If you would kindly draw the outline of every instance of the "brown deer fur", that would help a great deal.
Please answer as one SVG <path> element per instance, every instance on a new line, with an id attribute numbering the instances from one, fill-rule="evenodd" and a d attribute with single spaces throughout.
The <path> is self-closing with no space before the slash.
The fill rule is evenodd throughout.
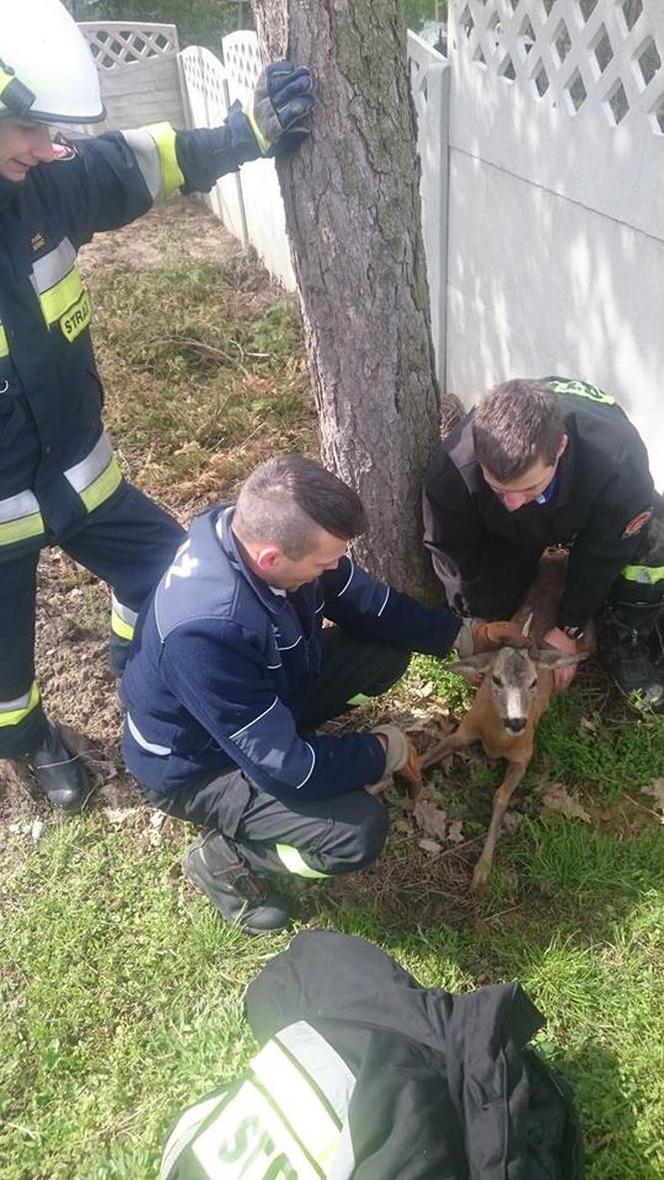
<path id="1" fill-rule="evenodd" d="M 491 870 L 496 842 L 511 796 L 523 777 L 533 754 L 535 730 L 550 701 L 553 689 L 553 669 L 585 659 L 587 652 L 569 656 L 552 648 L 541 649 L 539 645 L 543 637 L 555 624 L 557 606 L 564 586 L 566 554 L 553 551 L 543 555 L 536 578 L 512 619 L 523 626 L 530 617 L 529 648 L 505 647 L 496 652 L 484 653 L 463 659 L 453 668 L 472 683 L 480 683 L 473 704 L 456 731 L 429 752 L 422 760 L 423 768 L 432 766 L 460 747 L 479 740 L 490 758 L 505 758 L 507 762 L 505 777 L 495 793 L 492 817 L 484 846 L 474 872 L 472 886 L 475 891 L 486 886 Z"/>

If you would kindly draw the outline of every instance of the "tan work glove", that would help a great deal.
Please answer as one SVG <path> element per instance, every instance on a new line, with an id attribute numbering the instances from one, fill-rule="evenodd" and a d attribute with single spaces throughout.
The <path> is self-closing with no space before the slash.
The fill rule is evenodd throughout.
<path id="1" fill-rule="evenodd" d="M 373 728 L 371 732 L 383 738 L 386 743 L 386 761 L 385 774 L 397 774 L 406 782 L 409 794 L 414 799 L 422 788 L 422 770 L 419 756 L 412 742 L 396 725 L 388 724 Z"/>
<path id="2" fill-rule="evenodd" d="M 527 647 L 531 641 L 523 634 L 521 625 L 508 621 L 489 622 L 479 618 L 465 618 L 457 635 L 454 646 L 462 658 L 476 653 L 494 650 L 504 646 Z"/>

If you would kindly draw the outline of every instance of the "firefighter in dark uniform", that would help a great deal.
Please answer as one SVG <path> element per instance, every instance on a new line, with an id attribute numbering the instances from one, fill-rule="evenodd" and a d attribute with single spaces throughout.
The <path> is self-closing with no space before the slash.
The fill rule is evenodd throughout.
<path id="1" fill-rule="evenodd" d="M 0 758 L 26 757 L 39 785 L 51 801 L 72 812 L 82 806 L 87 784 L 83 768 L 67 749 L 58 727 L 45 717 L 34 672 L 34 637 L 36 572 L 40 548 L 55 543 L 112 587 L 112 668 L 119 674 L 132 638 L 137 612 L 169 563 L 184 535 L 178 523 L 124 480 L 101 418 L 103 394 L 90 339 L 91 309 L 76 261 L 78 248 L 97 232 L 129 223 L 174 191 L 208 191 L 219 176 L 258 156 L 292 149 L 306 132 L 301 123 L 313 106 L 310 75 L 288 63 L 276 63 L 264 72 L 246 113 L 236 103 L 221 128 L 176 133 L 168 124 L 108 134 L 67 145 L 52 142 L 48 124 L 90 122 L 104 118 L 96 66 L 81 33 L 58 0 L 23 0 L 3 13 L 0 36 L 0 563 Z"/>
<path id="2" fill-rule="evenodd" d="M 123 758 L 154 806 L 204 829 L 185 859 L 185 870 L 229 922 L 237 920 L 249 932 L 281 928 L 288 920 L 286 904 L 267 892 L 260 878 L 287 873 L 311 879 L 362 869 L 379 855 L 387 834 L 387 810 L 365 788 L 393 771 L 411 774 L 418 763 L 407 737 L 392 724 L 373 731 L 318 735 L 315 729 L 363 697 L 381 694 L 405 671 L 411 649 L 435 655 L 485 649 L 520 634 L 515 626 L 472 619 L 463 622 L 447 610 L 433 610 L 371 578 L 346 555 L 347 542 L 365 528 L 364 510 L 355 492 L 316 463 L 296 455 L 276 457 L 259 467 L 242 486 L 236 506 L 216 508 L 197 518 L 139 622 L 139 631 L 120 686 L 127 712 L 123 738 Z"/>
<path id="3" fill-rule="evenodd" d="M 658 618 L 664 594 L 664 554 L 658 502 L 643 441 L 613 397 L 584 381 L 549 378 L 540 381 L 512 380 L 496 387 L 443 441 L 432 459 L 424 486 L 424 540 L 452 610 L 494 618 L 510 617 L 534 576 L 539 557 L 547 546 L 569 547 L 567 576 L 556 625 L 546 636 L 547 642 L 565 651 L 575 651 L 590 617 L 598 615 L 599 656 L 622 690 L 654 709 L 664 706 L 663 674 L 653 664 Z M 565 687 L 574 669 L 556 672 L 557 687 Z"/>

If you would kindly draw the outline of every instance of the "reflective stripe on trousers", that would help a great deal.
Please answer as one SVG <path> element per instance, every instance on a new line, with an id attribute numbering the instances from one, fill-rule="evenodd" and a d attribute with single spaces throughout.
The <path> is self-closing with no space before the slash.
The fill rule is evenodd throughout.
<path id="1" fill-rule="evenodd" d="M 276 849 L 277 855 L 289 873 L 307 878 L 325 878 L 331 875 L 315 869 L 307 865 L 298 849 L 290 845 L 281 843 L 276 843 Z"/>
<path id="2" fill-rule="evenodd" d="M 21 696 L 9 701 L 0 701 L 0 727 L 19 725 L 38 704 L 40 700 L 40 692 L 37 684 L 34 680 L 29 691 Z"/>

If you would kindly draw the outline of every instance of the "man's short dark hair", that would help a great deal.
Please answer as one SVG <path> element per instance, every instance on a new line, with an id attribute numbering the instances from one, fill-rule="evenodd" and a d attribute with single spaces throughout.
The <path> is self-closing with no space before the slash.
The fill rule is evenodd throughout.
<path id="1" fill-rule="evenodd" d="M 297 454 L 275 456 L 257 468 L 242 485 L 237 501 L 233 525 L 241 539 L 257 542 L 271 541 L 278 544 L 285 556 L 293 560 L 298 560 L 316 550 L 320 529 L 342 540 L 349 540 L 366 530 L 367 524 L 364 508 L 356 492 L 336 476 L 317 463 Z"/>
<path id="2" fill-rule="evenodd" d="M 550 466 L 554 464 L 564 435 L 564 420 L 558 396 L 543 382 L 520 379 L 514 379 L 495 386 L 480 403 L 473 416 L 473 432 L 476 457 L 480 464 L 500 482 L 505 483 L 522 475 L 539 460 Z"/>

